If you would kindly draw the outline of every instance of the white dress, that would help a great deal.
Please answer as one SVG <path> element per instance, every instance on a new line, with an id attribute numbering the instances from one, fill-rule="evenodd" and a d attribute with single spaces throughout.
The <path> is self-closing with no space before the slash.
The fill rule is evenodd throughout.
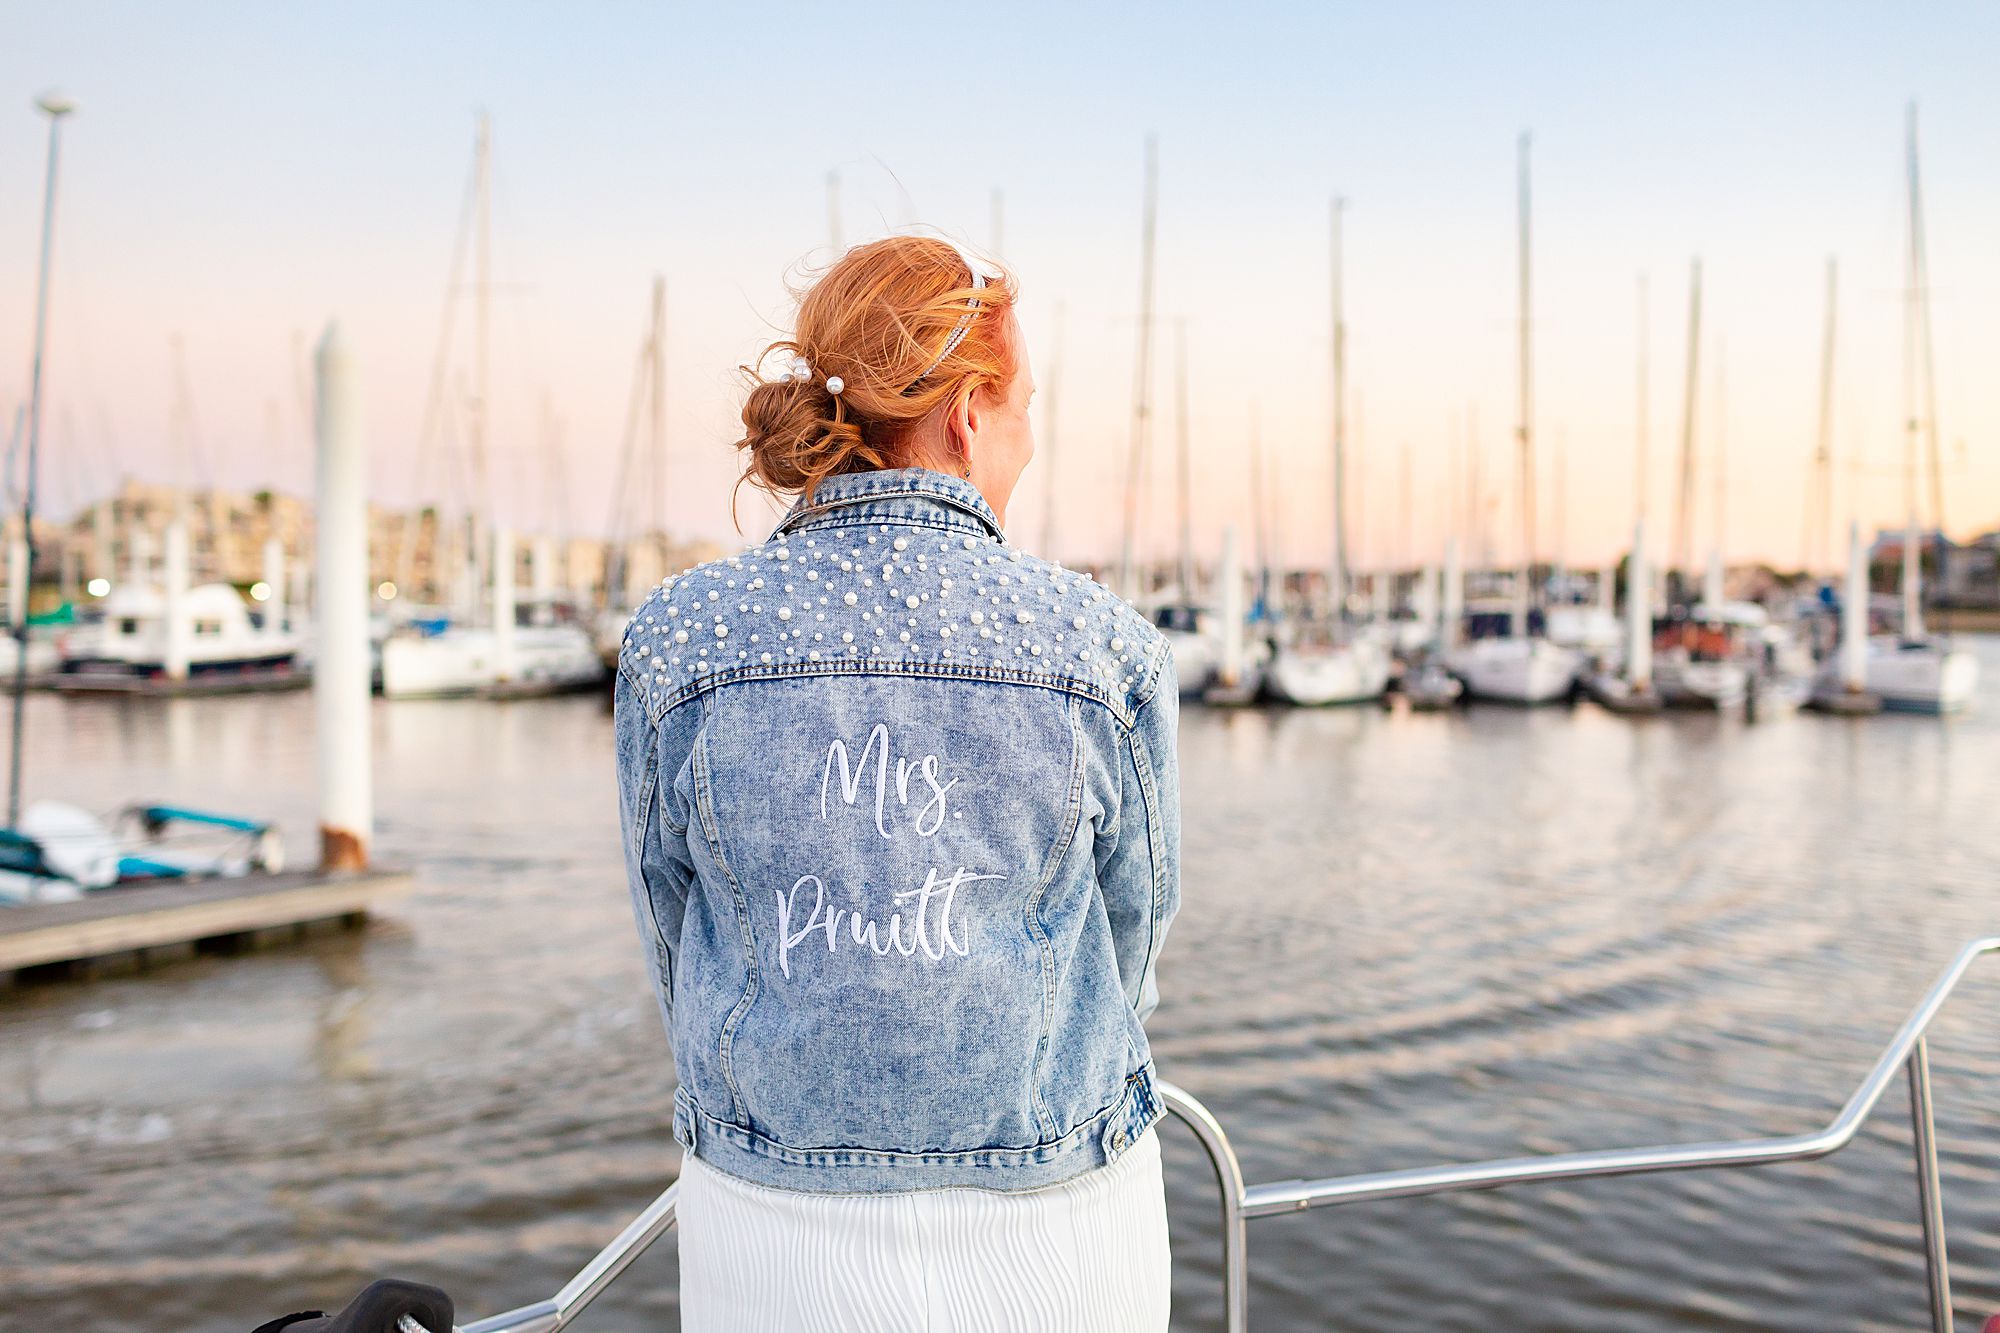
<path id="1" fill-rule="evenodd" d="M 1018 1193 L 959 1188 L 849 1195 L 798 1192 L 751 1184 L 687 1157 L 683 1162 L 677 1211 L 682 1329 L 691 1333 L 1166 1333 L 1170 1306 L 1170 1259 L 1158 1136 L 1149 1129 L 1115 1162 L 1054 1186 Z"/>

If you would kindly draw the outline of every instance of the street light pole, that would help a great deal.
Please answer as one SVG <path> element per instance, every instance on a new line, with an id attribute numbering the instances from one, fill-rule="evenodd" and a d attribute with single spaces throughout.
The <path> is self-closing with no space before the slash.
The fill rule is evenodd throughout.
<path id="1" fill-rule="evenodd" d="M 32 527 L 36 494 L 42 380 L 61 125 L 63 118 L 75 109 L 73 101 L 53 91 L 38 99 L 35 106 L 49 118 L 49 134 L 28 417 L 26 476 L 23 487 L 22 521 L 26 554 L 22 575 L 25 592 L 32 587 L 35 551 Z M 28 632 L 27 595 L 18 599 L 23 612 L 13 628 L 17 656 L 13 694 L 7 828 L 16 829 L 19 823 Z"/>

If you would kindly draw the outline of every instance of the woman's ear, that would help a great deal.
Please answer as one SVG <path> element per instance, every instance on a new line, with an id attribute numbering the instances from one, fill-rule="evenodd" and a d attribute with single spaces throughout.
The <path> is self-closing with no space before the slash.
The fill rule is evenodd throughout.
<path id="1" fill-rule="evenodd" d="M 969 386 L 953 403 L 946 417 L 946 433 L 948 449 L 962 470 L 969 470 L 972 458 L 973 444 L 981 424 L 981 413 L 976 403 L 976 391 Z"/>

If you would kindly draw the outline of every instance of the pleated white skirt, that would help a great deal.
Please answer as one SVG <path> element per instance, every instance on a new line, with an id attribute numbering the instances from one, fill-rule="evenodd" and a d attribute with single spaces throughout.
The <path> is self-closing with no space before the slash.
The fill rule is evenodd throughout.
<path id="1" fill-rule="evenodd" d="M 1160 1150 L 1151 1129 L 1114 1163 L 1055 1186 L 1015 1194 L 964 1188 L 863 1195 L 814 1194 L 763 1187 L 717 1171 L 695 1158 L 684 1159 L 677 1212 L 682 1329 L 691 1333 L 1166 1333 L 1170 1306 L 1170 1263 Z"/>

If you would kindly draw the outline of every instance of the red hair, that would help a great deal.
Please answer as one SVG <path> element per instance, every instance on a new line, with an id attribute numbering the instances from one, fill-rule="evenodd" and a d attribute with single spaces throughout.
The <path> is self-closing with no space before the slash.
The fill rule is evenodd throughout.
<path id="1" fill-rule="evenodd" d="M 754 365 L 742 368 L 750 386 L 742 411 L 744 434 L 735 444 L 748 455 L 742 478 L 776 495 L 809 494 L 826 476 L 905 465 L 910 435 L 919 423 L 978 388 L 1002 395 L 1019 367 L 1006 323 L 1018 293 L 1013 277 L 1003 270 L 976 288 L 970 262 L 954 245 L 931 236 L 893 236 L 850 249 L 800 296 L 793 336 L 770 343 Z M 796 358 L 810 366 L 810 378 L 797 379 L 785 373 Z M 777 378 L 767 378 L 761 369 L 775 357 L 781 358 Z M 833 377 L 843 382 L 837 395 L 828 386 Z"/>

